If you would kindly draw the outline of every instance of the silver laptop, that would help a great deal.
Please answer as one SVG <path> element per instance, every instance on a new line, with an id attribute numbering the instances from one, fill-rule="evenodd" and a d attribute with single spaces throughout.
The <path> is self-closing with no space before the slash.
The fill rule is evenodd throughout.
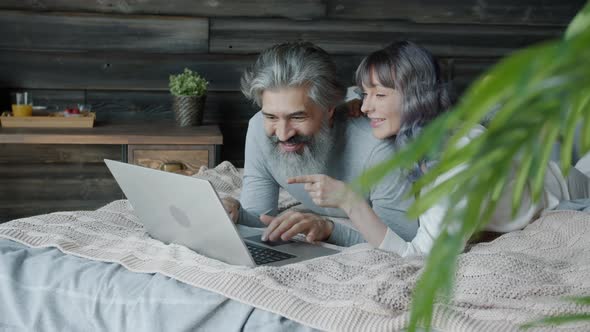
<path id="1" fill-rule="evenodd" d="M 151 236 L 166 243 L 174 243 L 183 245 L 205 256 L 223 261 L 230 264 L 250 266 L 261 265 L 282 265 L 336 253 L 339 251 L 299 241 L 261 242 L 262 229 L 242 226 L 233 224 L 216 192 L 209 181 L 105 159 L 106 164 L 134 209 L 134 212 Z"/>

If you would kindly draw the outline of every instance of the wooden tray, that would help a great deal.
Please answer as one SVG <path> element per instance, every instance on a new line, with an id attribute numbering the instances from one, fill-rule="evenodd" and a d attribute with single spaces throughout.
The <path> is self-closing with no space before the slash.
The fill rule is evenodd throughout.
<path id="1" fill-rule="evenodd" d="M 95 113 L 91 112 L 78 117 L 50 116 L 36 116 L 24 117 L 0 116 L 0 123 L 2 127 L 7 128 L 93 128 L 95 117 L 96 117 Z"/>

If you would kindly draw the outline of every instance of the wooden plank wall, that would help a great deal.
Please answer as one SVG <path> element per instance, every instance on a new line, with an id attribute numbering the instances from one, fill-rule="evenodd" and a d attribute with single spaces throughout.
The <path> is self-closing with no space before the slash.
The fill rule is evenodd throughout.
<path id="1" fill-rule="evenodd" d="M 410 39 L 430 49 L 441 61 L 445 76 L 459 93 L 479 74 L 503 56 L 521 47 L 560 36 L 568 22 L 584 4 L 584 0 L 547 1 L 543 0 L 498 0 L 491 3 L 479 0 L 425 0 L 412 2 L 397 0 L 243 0 L 239 1 L 145 0 L 2 0 L 0 8 L 0 109 L 9 109 L 11 94 L 20 90 L 32 91 L 36 103 L 59 109 L 82 102 L 92 104 L 100 122 L 132 121 L 136 120 L 163 121 L 172 119 L 170 98 L 167 88 L 169 75 L 187 67 L 202 73 L 210 82 L 204 123 L 220 125 L 225 141 L 221 157 L 239 166 L 243 166 L 243 148 L 247 121 L 257 110 L 239 93 L 239 78 L 244 68 L 253 62 L 260 50 L 275 43 L 290 40 L 307 40 L 315 42 L 334 55 L 343 82 L 350 85 L 354 71 L 362 56 L 397 40 Z M 0 219 L 72 207 L 93 207 L 121 195 L 112 180 L 98 165 L 105 155 L 117 159 L 120 148 L 103 146 L 79 147 L 0 146 Z M 28 210 L 7 202 L 4 197 L 26 199 L 32 191 L 36 191 L 34 205 L 46 207 Z"/>

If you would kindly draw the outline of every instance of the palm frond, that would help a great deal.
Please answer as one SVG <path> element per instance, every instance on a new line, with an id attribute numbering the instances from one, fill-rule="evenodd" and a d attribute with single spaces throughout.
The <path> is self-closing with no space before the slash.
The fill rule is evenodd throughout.
<path id="1" fill-rule="evenodd" d="M 556 325 L 579 321 L 582 320 L 590 321 L 590 314 L 586 314 L 571 314 L 549 317 L 544 318 L 540 320 L 522 325 L 522 327 L 526 329 L 546 325 Z M 567 300 L 582 305 L 590 305 L 590 296 L 584 296 L 582 297 L 569 297 L 565 299 Z"/>
<path id="2" fill-rule="evenodd" d="M 355 183 L 359 188 L 369 189 L 391 171 L 398 168 L 408 168 L 428 156 L 438 155 L 438 163 L 414 185 L 411 192 L 420 194 L 407 213 L 415 218 L 435 204 L 445 201 L 449 208 L 443 222 L 443 231 L 435 242 L 414 292 L 409 330 L 414 331 L 419 325 L 429 328 L 435 301 L 447 299 L 452 286 L 457 256 L 461 253 L 465 241 L 476 231 L 482 229 L 489 220 L 507 182 L 512 177 L 516 178 L 512 196 L 513 212 L 517 211 L 526 187 L 530 185 L 534 201 L 542 194 L 544 178 L 553 145 L 560 139 L 562 145 L 561 166 L 566 172 L 571 162 L 575 128 L 581 124 L 581 152 L 590 150 L 590 45 L 590 1 L 579 13 L 568 28 L 564 39 L 547 42 L 518 51 L 501 61 L 471 85 L 456 107 L 428 125 L 418 138 L 400 151 L 391 159 L 364 173 Z M 498 110 L 484 133 L 464 146 L 456 144 L 493 109 Z M 434 180 L 461 165 L 467 165 L 451 177 L 433 186 Z M 563 320 L 589 317 L 572 316 Z M 550 318 L 556 323 L 559 318 Z"/>
<path id="3" fill-rule="evenodd" d="M 563 324 L 570 323 L 582 320 L 590 320 L 590 314 L 573 314 L 569 315 L 565 315 L 561 316 L 549 317 L 543 319 L 537 322 L 525 324 L 521 327 L 525 329 L 537 327 L 545 325 L 559 325 Z"/>

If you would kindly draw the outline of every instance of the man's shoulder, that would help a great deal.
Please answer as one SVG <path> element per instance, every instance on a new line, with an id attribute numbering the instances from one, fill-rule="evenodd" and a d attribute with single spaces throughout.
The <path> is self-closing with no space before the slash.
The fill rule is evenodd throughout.
<path id="1" fill-rule="evenodd" d="M 249 121 L 248 126 L 246 137 L 246 148 L 245 150 L 247 159 L 250 159 L 254 157 L 258 158 L 259 157 L 266 154 L 268 150 L 264 143 L 266 135 L 264 129 L 262 113 L 259 110 L 255 115 L 251 117 Z"/>
<path id="2" fill-rule="evenodd" d="M 262 111 L 260 111 L 251 117 L 248 123 L 247 137 L 247 141 L 248 139 L 252 140 L 253 139 L 257 141 L 260 141 L 261 137 L 265 136 L 265 133 L 263 123 L 263 116 L 261 112 Z"/>
<path id="3" fill-rule="evenodd" d="M 248 128 L 261 128 L 263 124 L 262 112 L 260 111 L 257 112 L 257 113 L 252 116 L 249 120 L 248 124 Z"/>

